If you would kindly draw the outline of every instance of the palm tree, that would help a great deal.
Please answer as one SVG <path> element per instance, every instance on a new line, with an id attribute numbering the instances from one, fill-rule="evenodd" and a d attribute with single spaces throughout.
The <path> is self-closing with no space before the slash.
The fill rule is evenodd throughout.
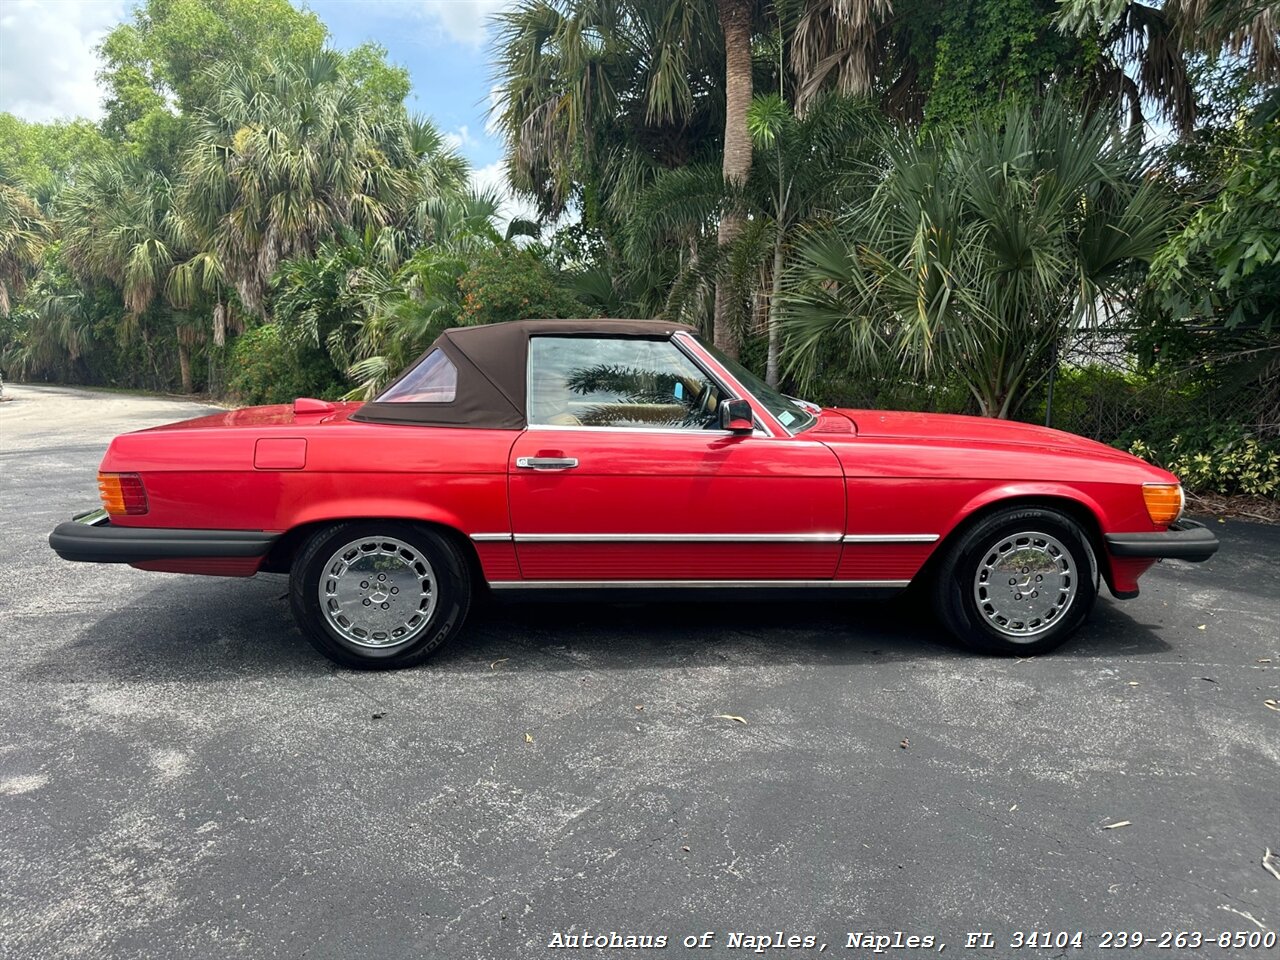
<path id="1" fill-rule="evenodd" d="M 80 379 L 84 373 L 82 356 L 88 351 L 92 338 L 92 293 L 76 282 L 54 259 L 31 280 L 14 315 L 20 319 L 16 337 L 8 346 L 0 360 L 0 365 L 25 377 L 45 376 L 57 379 L 71 378 Z"/>
<path id="2" fill-rule="evenodd" d="M 1247 58 L 1254 77 L 1259 83 L 1271 83 L 1280 77 L 1280 4 L 1272 0 L 1202 0 L 1198 3 L 1185 0 L 1179 5 L 1181 30 L 1185 45 L 1213 55 L 1224 50 Z"/>
<path id="3" fill-rule="evenodd" d="M 1225 52 L 1244 59 L 1255 81 L 1266 84 L 1280 78 L 1280 4 L 1270 0 L 1166 0 L 1161 4 L 1124 0 L 1061 0 L 1059 22 L 1063 30 L 1080 36 L 1101 38 L 1103 56 L 1099 60 L 1093 86 L 1097 91 L 1127 103 L 1134 121 L 1140 120 L 1144 98 L 1158 102 L 1181 133 L 1189 133 L 1195 119 L 1194 92 L 1188 79 L 1186 59 L 1188 53 L 1199 53 L 1216 60 Z"/>
<path id="4" fill-rule="evenodd" d="M 723 75 L 723 51 L 716 7 L 708 0 L 686 3 L 675 0 L 525 0 L 499 15 L 498 90 L 493 115 L 507 142 L 507 176 L 516 189 L 533 200 L 543 221 L 554 221 L 572 206 L 597 246 L 595 280 L 606 279 L 615 288 L 613 297 L 601 290 L 595 300 L 613 302 L 623 294 L 650 307 L 661 303 L 669 273 L 662 264 L 689 256 L 688 246 L 672 251 L 651 251 L 641 260 L 628 260 L 623 254 L 624 235 L 638 197 L 660 174 L 693 163 L 720 163 L 725 104 L 718 77 Z"/>
<path id="5" fill-rule="evenodd" d="M 777 387 L 781 372 L 781 320 L 784 278 L 797 233 L 839 215 L 853 194 L 866 188 L 859 174 L 864 172 L 879 123 L 866 101 L 827 94 L 814 103 L 803 117 L 797 117 L 778 93 L 756 98 L 747 121 L 767 172 L 761 186 L 768 185 L 762 212 L 772 235 L 771 291 L 769 301 L 766 383 Z"/>
<path id="6" fill-rule="evenodd" d="M 1080 40 L 1052 69 L 1039 68 L 1034 87 L 1039 92 L 1069 84 L 1080 87 L 1092 105 L 1125 116 L 1136 129 L 1151 106 L 1180 130 L 1189 131 L 1195 117 L 1194 91 L 1187 67 L 1187 52 L 1216 53 L 1224 49 L 1249 56 L 1259 79 L 1275 77 L 1280 70 L 1277 4 L 1272 0 L 1167 0 L 1163 3 L 1132 0 L 1033 0 L 1018 4 L 1030 17 L 1053 16 L 1056 2 L 1059 26 Z M 796 105 L 802 114 L 826 89 L 853 95 L 876 94 L 889 116 L 912 122 L 923 121 L 939 80 L 938 43 L 949 42 L 947 18 L 979 13 L 981 2 L 915 4 L 885 0 L 779 0 L 779 22 L 790 31 L 789 67 L 796 83 Z M 1009 92 L 1002 89 L 995 94 L 1003 99 Z M 1049 37 L 1036 41 L 1044 48 Z"/>
<path id="7" fill-rule="evenodd" d="M 554 220 L 572 203 L 581 203 L 587 216 L 598 216 L 614 195 L 644 184 L 654 172 L 719 154 L 713 139 L 723 130 L 722 94 L 714 80 L 723 57 L 715 7 L 707 0 L 685 3 L 674 0 L 526 0 L 498 15 L 497 72 L 499 80 L 493 115 L 507 142 L 509 171 L 513 184 L 536 201 L 541 217 Z"/>
<path id="8" fill-rule="evenodd" d="M 795 371 L 803 378 L 811 377 L 823 352 L 834 343 L 846 346 L 855 363 L 869 367 L 889 356 L 917 374 L 953 373 L 967 385 L 984 416 L 1009 417 L 1050 370 L 1054 348 L 1075 325 L 1099 322 L 1133 303 L 1146 267 L 1167 236 L 1175 213 L 1164 184 L 1149 171 L 1131 138 L 1116 136 L 1110 119 L 1098 114 L 1084 121 L 1051 100 L 1037 117 L 1027 105 L 1013 106 L 949 137 L 900 135 L 889 144 L 883 180 L 872 201 L 835 228 L 817 233 L 803 242 L 787 307 L 787 332 Z"/>
<path id="9" fill-rule="evenodd" d="M 733 189 L 745 186 L 752 164 L 752 140 L 747 124 L 747 115 L 753 95 L 751 40 L 755 5 L 749 0 L 716 0 L 725 54 L 725 109 L 722 170 L 725 183 Z M 722 284 L 717 284 L 714 313 L 714 343 L 733 358 L 739 354 L 739 343 L 735 327 L 730 321 L 733 308 L 730 291 Z M 725 249 L 739 237 L 745 223 L 743 210 L 730 201 L 722 208 L 718 225 L 718 245 Z"/>
<path id="10" fill-rule="evenodd" d="M 675 275 L 665 312 L 678 318 L 704 285 L 716 278 L 734 306 L 728 320 L 736 335 L 748 320 L 743 308 L 748 302 L 768 300 L 766 380 L 776 387 L 781 375 L 780 316 L 787 271 L 798 236 L 820 224 L 832 221 L 868 190 L 864 175 L 881 125 L 870 102 L 836 95 L 821 96 L 804 116 L 797 116 L 778 93 L 754 97 L 746 120 L 756 153 L 752 176 L 742 188 L 727 188 L 718 171 L 707 163 L 663 174 L 637 199 L 627 237 L 629 256 L 642 261 L 645 251 L 672 244 L 695 243 L 723 208 L 733 205 L 749 214 L 744 228 L 723 248 L 704 243 Z"/>
<path id="11" fill-rule="evenodd" d="M 334 240 L 321 243 L 314 254 L 285 260 L 272 278 L 274 318 L 282 327 L 287 342 L 325 348 L 334 366 L 358 384 L 350 394 L 367 400 L 446 327 L 457 322 L 463 301 L 457 282 L 478 254 L 504 244 L 526 228 L 519 219 L 510 222 L 505 233 L 498 228 L 502 200 L 494 190 L 474 190 L 423 201 L 414 215 L 421 236 L 429 240 L 404 261 L 390 255 L 382 234 L 369 232 L 362 235 L 349 230 Z"/>
<path id="12" fill-rule="evenodd" d="M 169 179 L 139 164 L 113 158 L 94 165 L 59 195 L 57 210 L 63 233 L 62 253 L 74 272 L 86 280 L 108 280 L 121 290 L 127 312 L 134 319 L 147 310 L 163 290 L 173 265 L 181 259 L 173 232 L 172 207 L 173 189 Z"/>
<path id="13" fill-rule="evenodd" d="M 119 331 L 126 340 L 138 331 L 141 316 L 156 304 L 162 304 L 177 329 L 177 349 L 182 390 L 189 393 L 194 391 L 190 349 L 202 338 L 189 319 L 172 309 L 183 307 L 182 287 L 173 285 L 174 273 L 190 256 L 174 213 L 174 188 L 167 177 L 132 160 L 108 159 L 92 166 L 58 196 L 57 210 L 63 233 L 62 254 L 73 272 L 85 282 L 107 281 L 120 290 L 125 309 Z"/>
<path id="14" fill-rule="evenodd" d="M 872 92 L 883 78 L 881 73 L 887 51 L 893 44 L 892 26 L 888 20 L 893 7 L 891 0 L 802 0 L 784 5 L 783 22 L 794 20 L 790 43 L 791 69 L 797 83 L 797 103 L 802 113 L 825 89 L 849 96 L 865 96 Z M 898 51 L 900 56 L 911 57 L 911 51 L 904 47 Z M 915 72 L 908 68 L 905 73 L 909 76 Z"/>
<path id="15" fill-rule="evenodd" d="M 409 121 L 402 109 L 387 107 L 343 73 L 341 54 L 326 50 L 299 61 L 279 60 L 257 70 L 230 63 L 212 68 L 218 94 L 198 113 L 191 145 L 184 156 L 179 201 L 184 236 L 198 249 L 212 252 L 246 310 L 263 317 L 271 275 L 282 260 L 311 255 L 319 244 L 349 230 L 377 235 L 388 260 L 402 258 L 413 245 L 414 212 L 425 197 L 462 186 L 467 168 L 425 120 Z"/>
<path id="16" fill-rule="evenodd" d="M 751 169 L 752 147 L 745 116 L 752 98 L 752 40 L 763 5 L 756 0 L 625 0 L 603 4 L 585 0 L 528 0 L 500 17 L 500 99 L 495 113 L 507 139 L 511 177 L 516 186 L 536 198 L 544 217 L 555 217 L 575 200 L 592 226 L 604 226 L 605 242 L 617 248 L 633 200 L 665 171 L 717 158 L 724 182 L 737 189 L 745 184 Z M 714 339 L 732 354 L 737 352 L 736 330 L 729 321 L 733 306 L 731 292 L 717 284 L 713 323 Z M 720 245 L 728 246 L 744 229 L 744 211 L 727 202 L 713 223 Z"/>
<path id="17" fill-rule="evenodd" d="M 20 182 L 0 171 L 0 316 L 8 316 L 14 299 L 21 294 L 28 280 L 39 265 L 50 238 L 50 227 L 38 205 Z"/>

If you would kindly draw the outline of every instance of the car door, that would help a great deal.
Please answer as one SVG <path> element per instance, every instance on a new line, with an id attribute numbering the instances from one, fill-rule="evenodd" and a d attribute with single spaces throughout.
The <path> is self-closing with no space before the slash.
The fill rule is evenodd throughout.
<path id="1" fill-rule="evenodd" d="M 712 583 L 827 580 L 833 576 L 839 559 L 845 517 L 844 478 L 835 454 L 821 443 L 786 436 L 736 435 L 719 428 L 718 405 L 729 391 L 671 340 L 615 337 L 535 336 L 528 341 L 528 427 L 512 447 L 508 475 L 512 531 L 522 577 L 529 581 Z"/>

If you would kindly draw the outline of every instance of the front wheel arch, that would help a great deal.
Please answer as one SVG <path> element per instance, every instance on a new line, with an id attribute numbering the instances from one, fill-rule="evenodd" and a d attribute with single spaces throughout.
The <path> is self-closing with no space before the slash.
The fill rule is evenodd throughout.
<path id="1" fill-rule="evenodd" d="M 1059 510 L 1078 523 L 1087 536 L 1099 571 L 1110 587 L 1111 575 L 1099 518 L 1087 504 L 1064 496 L 1042 495 L 1026 495 L 998 499 L 985 504 L 965 515 L 937 544 L 912 581 L 912 586 L 930 589 L 942 561 L 953 545 L 979 524 L 992 515 L 1009 509 L 1040 508 Z"/>
<path id="2" fill-rule="evenodd" d="M 967 646 L 992 653 L 1023 656 L 1049 652 L 1069 638 L 1087 619 L 1097 597 L 1100 564 L 1088 533 L 1072 514 L 1050 504 L 1009 505 L 985 513 L 938 552 L 939 562 L 925 586 L 933 610 L 948 633 Z M 1006 588 L 984 592 L 1001 580 L 987 580 L 990 565 L 1001 568 L 996 558 L 1005 549 L 1014 553 L 1025 551 L 1044 554 L 1044 589 L 1063 591 L 1064 603 L 1039 600 L 1040 609 L 1008 609 L 1004 603 L 1023 603 L 1029 580 L 1019 587 L 1010 579 L 1008 593 L 1021 589 L 1016 597 L 997 598 Z M 1020 574 L 1036 573 L 1036 559 L 1021 567 Z M 1055 586 L 1053 577 L 1060 570 L 1072 578 Z M 1020 559 L 1012 570 L 1005 568 L 998 577 L 1019 573 L 1017 566 L 1028 562 Z M 1039 595 L 1031 591 L 1026 604 Z M 980 585 L 985 591 L 975 600 Z"/>

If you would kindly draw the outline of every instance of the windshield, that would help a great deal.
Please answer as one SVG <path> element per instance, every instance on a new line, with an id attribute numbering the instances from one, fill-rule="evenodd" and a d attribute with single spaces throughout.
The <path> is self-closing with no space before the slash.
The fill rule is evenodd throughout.
<path id="1" fill-rule="evenodd" d="M 731 359 L 713 345 L 699 339 L 699 344 L 733 375 L 744 388 L 749 392 L 793 435 L 813 426 L 817 418 L 807 409 L 815 405 L 786 397 L 736 360 Z"/>

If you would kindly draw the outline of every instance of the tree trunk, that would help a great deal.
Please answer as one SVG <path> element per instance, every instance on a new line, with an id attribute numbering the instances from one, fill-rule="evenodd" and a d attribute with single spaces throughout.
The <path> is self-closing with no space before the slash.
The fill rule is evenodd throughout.
<path id="1" fill-rule="evenodd" d="M 725 81 L 726 111 L 722 170 L 725 182 L 738 188 L 745 183 L 750 173 L 752 158 L 752 144 L 747 125 L 747 114 L 752 97 L 752 70 L 751 47 L 752 0 L 718 0 L 719 17 L 723 35 L 726 61 L 726 77 Z M 717 281 L 713 332 L 715 345 L 735 358 L 739 352 L 738 332 L 733 327 L 731 293 L 724 281 Z M 721 213 L 718 231 L 718 243 L 722 248 L 736 239 L 743 227 L 745 217 L 737 205 L 729 204 Z"/>
<path id="2" fill-rule="evenodd" d="M 180 368 L 182 391 L 188 395 L 194 392 L 189 346 L 180 340 L 178 344 L 178 355 Z"/>
<path id="3" fill-rule="evenodd" d="M 768 329 L 768 347 L 765 379 L 768 385 L 776 388 L 779 382 L 780 350 L 780 309 L 783 262 L 783 235 L 779 227 L 775 245 L 771 294 L 769 304 Z"/>

